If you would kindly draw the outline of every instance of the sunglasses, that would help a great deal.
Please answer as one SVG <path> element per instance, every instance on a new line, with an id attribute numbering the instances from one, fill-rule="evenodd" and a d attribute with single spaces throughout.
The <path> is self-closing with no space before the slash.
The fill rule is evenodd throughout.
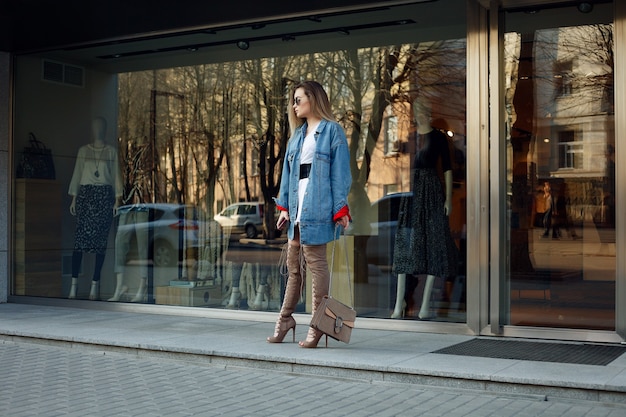
<path id="1" fill-rule="evenodd" d="M 296 97 L 294 100 L 295 105 L 299 106 L 302 102 L 303 99 L 300 97 Z"/>

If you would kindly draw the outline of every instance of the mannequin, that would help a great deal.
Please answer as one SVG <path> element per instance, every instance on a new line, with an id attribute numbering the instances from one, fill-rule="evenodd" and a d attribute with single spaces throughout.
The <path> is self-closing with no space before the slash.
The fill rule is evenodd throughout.
<path id="1" fill-rule="evenodd" d="M 116 288 L 113 296 L 106 301 L 115 302 L 119 300 L 129 290 L 125 283 L 125 271 L 126 257 L 130 249 L 130 243 L 134 234 L 136 238 L 138 254 L 143 260 L 147 260 L 149 256 L 149 238 L 147 229 L 140 230 L 133 226 L 138 223 L 147 223 L 149 219 L 149 208 L 143 204 L 134 204 L 119 208 L 116 213 L 119 217 L 118 228 L 115 243 L 115 258 Z M 146 262 L 142 262 L 139 267 L 140 282 L 136 295 L 129 301 L 134 302 L 143 302 L 147 294 L 148 267 Z"/>
<path id="2" fill-rule="evenodd" d="M 92 120 L 92 142 L 79 148 L 73 173 L 68 193 L 72 198 L 70 206 L 70 213 L 77 218 L 74 249 L 72 259 L 72 279 L 68 299 L 76 298 L 78 285 L 78 277 L 83 256 L 83 252 L 95 253 L 96 258 L 89 297 L 90 301 L 99 299 L 99 287 L 101 271 L 104 262 L 107 246 L 107 241 L 112 219 L 120 197 L 122 188 L 117 152 L 114 147 L 106 143 L 107 123 L 103 117 L 98 117 Z"/>
<path id="3" fill-rule="evenodd" d="M 448 218 L 452 209 L 452 192 L 453 182 L 451 161 L 447 139 L 444 134 L 431 126 L 429 103 L 417 102 L 413 105 L 415 119 L 417 123 L 418 145 L 413 164 L 414 172 L 412 185 L 413 199 L 403 202 L 400 214 L 394 253 L 394 269 L 398 275 L 396 305 L 390 318 L 402 318 L 407 304 L 406 299 L 413 296 L 406 291 L 406 274 L 426 275 L 422 302 L 418 316 L 421 320 L 435 317 L 430 311 L 430 302 L 435 276 L 447 278 L 456 274 L 458 254 L 449 229 Z M 444 174 L 445 189 L 442 185 L 436 172 L 439 162 Z M 410 235 L 399 233 L 403 226 L 411 231 Z"/>

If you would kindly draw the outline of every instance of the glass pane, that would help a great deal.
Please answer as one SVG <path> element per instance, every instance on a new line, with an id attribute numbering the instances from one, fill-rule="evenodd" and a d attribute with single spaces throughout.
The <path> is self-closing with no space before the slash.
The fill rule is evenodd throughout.
<path id="1" fill-rule="evenodd" d="M 295 63 L 317 60 L 320 64 L 349 58 L 365 75 L 365 91 L 356 97 L 350 85 L 361 82 L 350 78 L 342 67 L 333 69 L 334 75 L 319 80 L 335 94 L 330 97 L 338 119 L 342 121 L 359 170 L 371 174 L 355 177 L 350 205 L 354 221 L 347 234 L 350 249 L 354 300 L 361 316 L 389 318 L 396 309 L 394 318 L 417 318 L 423 305 L 422 318 L 464 322 L 465 318 L 465 102 L 465 39 L 453 39 L 391 46 L 356 49 L 354 54 L 339 51 L 258 61 L 258 76 L 272 78 L 261 68 L 280 64 L 283 71 L 298 67 Z M 208 144 L 216 149 L 218 144 L 228 157 L 253 158 L 254 154 L 245 153 L 239 123 L 231 126 L 233 136 L 220 139 L 206 133 L 205 129 L 182 136 L 172 145 L 170 125 L 155 128 L 151 144 L 129 127 L 149 124 L 145 111 L 120 114 L 120 130 L 130 133 L 121 139 L 121 160 L 127 180 L 126 200 L 157 199 L 169 201 L 178 193 L 183 193 L 186 200 L 197 202 L 200 224 L 195 238 L 190 240 L 186 224 L 180 221 L 186 213 L 177 209 L 178 216 L 171 216 L 175 223 L 163 223 L 171 238 L 166 245 L 147 244 L 153 251 L 153 276 L 156 303 L 179 304 L 181 299 L 171 297 L 172 287 L 211 288 L 209 306 L 278 310 L 285 278 L 280 271 L 281 248 L 287 239 L 264 218 L 262 203 L 233 203 L 212 217 L 214 207 L 206 190 L 209 183 L 214 201 L 230 202 L 249 199 L 270 200 L 272 195 L 264 195 L 260 183 L 249 173 L 252 160 L 237 165 L 234 171 L 209 165 L 200 155 L 206 155 Z M 443 198 L 437 210 L 447 227 L 447 241 L 455 248 L 449 275 L 426 278 L 426 274 L 403 274 L 399 285 L 394 263 L 399 214 L 404 205 L 412 202 L 416 158 L 430 132 L 437 132 L 444 158 L 437 153 L 432 165 L 439 194 L 445 198 L 445 171 L 449 171 L 452 213 L 446 218 Z M 138 100 L 136 96 L 152 94 L 148 89 L 142 92 L 132 91 L 142 79 L 154 77 L 147 85 L 184 86 L 191 74 L 199 77 L 192 85 L 211 75 L 233 73 L 242 88 L 229 104 L 211 100 L 215 107 L 203 117 L 219 117 L 238 101 L 249 102 L 257 95 L 254 83 L 244 83 L 241 78 L 246 62 L 227 63 L 144 73 L 120 74 L 120 108 L 126 108 L 125 100 Z M 263 161 L 273 160 L 274 166 L 265 166 L 265 172 L 279 173 L 281 165 L 274 158 L 285 141 L 278 120 L 274 120 L 275 137 L 251 135 L 245 142 L 245 149 L 260 149 L 265 145 Z M 152 168 L 156 181 L 147 176 L 133 175 L 134 151 L 156 146 L 161 162 Z M 288 97 L 276 96 L 276 103 L 263 103 L 247 116 L 257 124 L 246 127 L 250 130 L 266 125 L 265 112 L 285 106 Z M 207 242 L 204 231 L 211 218 L 217 223 L 223 240 L 213 239 L 214 247 L 195 247 L 195 242 Z M 212 169 L 227 173 L 226 187 L 217 183 L 217 177 L 199 179 L 193 172 L 208 172 Z M 160 112 L 171 112 L 170 95 L 156 95 L 156 104 L 163 100 L 170 104 L 156 107 L 152 118 L 167 119 Z M 386 64 L 398 81 L 385 77 L 377 78 L 372 69 Z M 194 106 L 196 91 L 185 92 L 185 106 Z M 212 80 L 227 86 L 236 79 L 223 76 Z M 186 239 L 175 239 L 178 228 L 187 230 Z M 133 275 L 130 258 L 126 257 L 125 270 Z M 190 154 L 189 159 L 181 161 L 182 149 Z M 144 196 L 132 193 L 133 188 L 144 190 Z M 149 243 L 157 240 L 157 231 L 153 230 Z M 186 124 L 200 124 L 204 120 L 187 120 Z M 227 161 L 216 153 L 215 163 Z M 214 94 L 220 98 L 224 93 L 219 89 Z M 375 95 L 383 87 L 385 95 Z M 207 110 L 195 109 L 191 115 Z M 152 211 L 163 210 L 158 204 Z M 357 118 L 354 108 L 362 112 Z"/>
<path id="2" fill-rule="evenodd" d="M 507 82 L 506 106 L 509 124 L 507 143 L 507 169 L 510 236 L 509 247 L 510 325 L 612 330 L 615 325 L 615 191 L 613 85 L 613 25 L 599 15 L 596 22 L 581 24 L 569 23 L 581 15 L 573 7 L 562 10 L 541 10 L 541 14 L 554 13 L 553 27 L 537 26 L 537 15 L 517 13 L 507 14 L 507 32 L 505 38 L 505 75 Z"/>
<path id="3" fill-rule="evenodd" d="M 55 182 L 23 181 L 19 202 L 16 239 L 16 294 L 202 307 L 279 311 L 284 294 L 286 271 L 281 263 L 286 235 L 275 227 L 277 211 L 272 199 L 277 195 L 289 131 L 286 111 L 291 87 L 301 80 L 316 80 L 328 91 L 333 117 L 342 125 L 348 141 L 353 182 L 349 200 L 353 223 L 347 233 L 352 298 L 340 276 L 335 282 L 344 302 L 353 301 L 360 316 L 384 318 L 396 317 L 416 319 L 423 304 L 430 319 L 465 322 L 465 154 L 466 0 L 448 0 L 444 2 L 414 2 L 369 10 L 281 20 L 256 27 L 247 52 L 224 40 L 250 36 L 249 26 L 225 27 L 214 33 L 185 33 L 108 45 L 106 53 L 88 45 L 80 51 L 50 51 L 49 56 L 85 64 L 85 86 L 80 89 L 40 80 L 42 57 L 37 54 L 16 56 L 16 113 L 30 116 L 16 119 L 14 149 L 23 150 L 29 131 L 35 131 L 51 149 L 57 171 Z M 399 286 L 394 264 L 399 216 L 404 203 L 415 205 L 423 199 L 413 199 L 415 157 L 429 131 L 439 132 L 438 160 L 447 155 L 443 168 L 431 167 L 433 191 L 428 197 L 444 195 L 445 171 L 451 171 L 451 214 L 446 218 L 444 199 L 436 201 L 441 230 L 447 225 L 443 242 L 456 247 L 446 272 L 427 280 L 424 275 L 405 274 Z M 92 188 L 76 217 L 70 213 L 67 191 L 73 178 L 88 185 L 104 184 L 101 144 L 94 146 L 92 119 L 102 115 L 108 122 L 107 133 L 97 139 L 105 143 L 111 172 L 120 172 L 120 184 L 107 183 L 120 204 L 117 212 L 94 199 Z M 104 242 L 95 254 L 87 245 L 74 246 L 96 218 L 82 208 L 99 209 L 103 226 L 98 234 Z M 50 241 L 32 248 L 47 224 Z M 297 311 L 311 311 L 306 289 Z M 74 166 L 88 164 L 87 176 L 74 175 Z M 344 258 L 338 254 L 335 273 L 344 274 Z M 36 256 L 38 270 L 27 269 L 31 253 Z M 181 47 L 194 44 L 203 37 L 202 47 Z M 108 53 L 121 47 L 128 54 Z M 77 230 L 78 217 L 86 226 Z M 45 211 L 48 200 L 54 209 Z M 79 159 L 79 149 L 88 149 Z"/>

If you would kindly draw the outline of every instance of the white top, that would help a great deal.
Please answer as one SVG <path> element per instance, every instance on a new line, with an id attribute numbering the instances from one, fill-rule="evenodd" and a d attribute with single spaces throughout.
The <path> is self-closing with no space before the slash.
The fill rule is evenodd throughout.
<path id="1" fill-rule="evenodd" d="M 311 129 L 311 131 L 304 139 L 301 153 L 301 157 L 300 164 L 308 164 L 312 163 L 314 158 L 316 145 L 315 140 L 315 129 Z M 309 178 L 299 179 L 298 188 L 298 209 L 295 224 L 299 223 L 301 214 L 304 197 L 306 193 L 306 188 L 308 184 Z"/>
<path id="2" fill-rule="evenodd" d="M 116 148 L 110 145 L 104 145 L 101 149 L 89 144 L 83 146 L 79 149 L 73 173 L 68 192 L 68 194 L 74 196 L 78 195 L 80 185 L 109 185 L 113 187 L 116 197 L 122 197 L 122 184 Z"/>

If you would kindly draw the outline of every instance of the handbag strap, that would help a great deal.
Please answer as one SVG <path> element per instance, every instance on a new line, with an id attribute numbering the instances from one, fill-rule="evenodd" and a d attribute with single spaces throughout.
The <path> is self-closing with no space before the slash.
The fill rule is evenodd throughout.
<path id="1" fill-rule="evenodd" d="M 37 139 L 34 133 L 33 132 L 29 132 L 29 140 L 31 144 L 32 147 L 38 149 L 42 150 L 46 150 L 47 149 L 44 143 Z"/>
<path id="2" fill-rule="evenodd" d="M 348 285 L 350 296 L 350 306 L 354 306 L 353 294 L 352 290 L 350 272 L 349 260 L 348 253 L 347 241 L 345 233 L 343 239 L 344 245 L 344 249 L 346 261 L 346 265 L 348 281 Z M 337 239 L 334 239 L 331 257 L 330 277 L 329 284 L 329 297 L 331 296 L 332 284 L 333 273 L 334 267 L 334 261 L 335 251 Z M 337 231 L 339 227 L 339 224 L 335 224 L 335 236 L 337 235 Z M 339 231 L 341 237 L 341 231 Z"/>

